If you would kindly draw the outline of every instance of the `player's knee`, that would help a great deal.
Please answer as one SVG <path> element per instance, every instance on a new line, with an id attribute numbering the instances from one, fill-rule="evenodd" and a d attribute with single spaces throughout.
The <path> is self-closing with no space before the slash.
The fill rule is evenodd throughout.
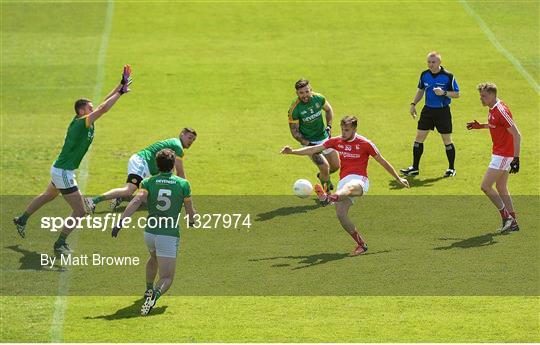
<path id="1" fill-rule="evenodd" d="M 482 183 L 480 187 L 482 191 L 483 192 L 487 194 L 492 188 L 491 186 L 485 183 Z"/>

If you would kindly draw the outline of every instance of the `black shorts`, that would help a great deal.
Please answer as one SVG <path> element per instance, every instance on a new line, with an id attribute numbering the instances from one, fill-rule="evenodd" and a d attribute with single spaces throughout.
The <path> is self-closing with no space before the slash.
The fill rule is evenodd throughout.
<path id="1" fill-rule="evenodd" d="M 452 121 L 451 114 L 449 106 L 441 108 L 432 108 L 425 106 L 422 109 L 420 117 L 417 128 L 419 130 L 434 130 L 435 127 L 439 133 L 444 134 L 448 134 L 452 133 Z"/>

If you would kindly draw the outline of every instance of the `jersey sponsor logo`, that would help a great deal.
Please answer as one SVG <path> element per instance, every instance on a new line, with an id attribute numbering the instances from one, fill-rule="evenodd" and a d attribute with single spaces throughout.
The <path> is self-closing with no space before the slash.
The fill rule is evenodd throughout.
<path id="1" fill-rule="evenodd" d="M 318 112 L 304 118 L 303 117 L 303 122 L 309 122 L 314 120 L 322 115 L 322 113 L 323 112 L 319 111 Z M 311 110 L 312 112 L 314 111 L 312 110 Z"/>
<path id="2" fill-rule="evenodd" d="M 360 156 L 362 155 L 348 152 L 339 152 L 340 156 L 344 158 L 349 158 L 356 159 L 362 157 Z"/>
<path id="3" fill-rule="evenodd" d="M 172 180 L 160 179 L 155 180 L 156 183 L 173 184 L 176 184 L 176 181 Z"/>
<path id="4" fill-rule="evenodd" d="M 301 111 L 302 116 L 303 115 L 307 114 L 307 111 Z"/>

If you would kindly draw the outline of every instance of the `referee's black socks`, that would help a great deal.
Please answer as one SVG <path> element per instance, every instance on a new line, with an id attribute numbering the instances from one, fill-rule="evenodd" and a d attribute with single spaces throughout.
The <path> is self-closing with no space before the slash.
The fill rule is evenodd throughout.
<path id="1" fill-rule="evenodd" d="M 447 158 L 448 158 L 449 165 L 449 169 L 454 169 L 455 153 L 455 147 L 453 143 L 452 143 L 448 145 L 445 145 Z"/>
<path id="2" fill-rule="evenodd" d="M 413 168 L 418 169 L 421 156 L 422 156 L 424 147 L 423 143 L 415 142 L 414 141 L 413 150 Z"/>

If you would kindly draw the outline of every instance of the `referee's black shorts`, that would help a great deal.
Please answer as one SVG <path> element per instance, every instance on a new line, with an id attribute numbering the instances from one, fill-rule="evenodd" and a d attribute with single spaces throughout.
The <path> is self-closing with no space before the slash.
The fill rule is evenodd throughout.
<path id="1" fill-rule="evenodd" d="M 448 134 L 452 133 L 452 122 L 450 108 L 449 106 L 444 107 L 440 108 L 432 108 L 425 106 L 422 109 L 420 117 L 417 128 L 419 130 L 434 130 L 435 127 L 439 133 L 444 134 Z"/>

